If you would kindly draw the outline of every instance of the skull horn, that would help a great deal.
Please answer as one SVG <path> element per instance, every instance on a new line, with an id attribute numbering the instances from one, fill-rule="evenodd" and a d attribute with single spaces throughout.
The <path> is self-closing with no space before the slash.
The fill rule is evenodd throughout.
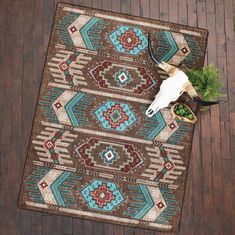
<path id="1" fill-rule="evenodd" d="M 211 106 L 212 105 L 224 103 L 224 101 L 205 101 L 203 100 L 199 97 L 193 97 L 192 100 L 196 103 L 201 105 L 202 106 Z"/>
<path id="2" fill-rule="evenodd" d="M 209 106 L 217 104 L 224 103 L 224 101 L 205 101 L 201 99 L 195 89 L 192 85 L 192 83 L 188 81 L 185 85 L 184 90 L 186 92 L 187 92 L 194 102 L 203 106 Z"/>
<path id="3" fill-rule="evenodd" d="M 151 44 L 151 40 L 150 33 L 148 33 L 148 50 L 150 57 L 155 64 L 160 68 L 163 70 L 170 76 L 174 75 L 178 70 L 178 68 L 176 68 L 176 67 L 169 64 L 163 61 L 159 61 L 155 56 L 153 52 Z"/>
<path id="4" fill-rule="evenodd" d="M 151 40 L 150 33 L 148 33 L 148 51 L 150 56 L 154 63 L 156 63 L 158 65 L 162 63 L 163 62 L 159 61 L 158 60 L 155 56 L 152 49 Z"/>

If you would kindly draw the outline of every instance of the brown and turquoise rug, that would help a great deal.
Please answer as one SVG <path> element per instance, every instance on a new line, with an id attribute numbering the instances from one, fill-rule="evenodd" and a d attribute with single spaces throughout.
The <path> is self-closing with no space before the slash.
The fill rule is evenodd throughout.
<path id="1" fill-rule="evenodd" d="M 150 229 L 169 231 L 178 230 L 191 148 L 193 125 L 172 118 L 169 109 L 163 109 L 151 118 L 146 117 L 144 113 L 151 102 L 166 74 L 158 68 L 150 61 L 147 50 L 147 33 L 151 32 L 156 56 L 163 61 L 176 65 L 199 68 L 203 67 L 207 36 L 206 30 L 164 22 L 60 3 L 58 4 L 43 74 L 42 82 L 23 176 L 19 203 L 19 207 L 45 212 Z"/>

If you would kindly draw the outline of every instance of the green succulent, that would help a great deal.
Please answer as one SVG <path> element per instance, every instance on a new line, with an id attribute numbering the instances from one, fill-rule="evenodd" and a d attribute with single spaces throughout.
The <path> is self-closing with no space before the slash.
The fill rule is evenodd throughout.
<path id="1" fill-rule="evenodd" d="M 198 93 L 198 94 L 202 96 L 205 101 L 210 101 L 215 100 L 224 95 L 220 93 L 220 89 L 222 86 L 222 84 L 219 79 L 219 73 L 217 68 L 213 65 L 209 65 L 200 70 L 196 69 L 190 69 L 186 71 L 187 76 Z"/>

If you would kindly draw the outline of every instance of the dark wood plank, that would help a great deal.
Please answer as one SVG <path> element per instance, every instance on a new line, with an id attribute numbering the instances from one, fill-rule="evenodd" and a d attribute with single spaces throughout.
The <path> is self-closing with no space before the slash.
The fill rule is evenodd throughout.
<path id="1" fill-rule="evenodd" d="M 234 234 L 233 231 L 233 222 L 234 224 L 233 217 L 233 204 L 230 203 L 233 202 L 234 202 L 234 196 L 233 194 L 234 190 L 234 186 L 231 179 L 232 165 L 230 160 L 224 160 L 222 161 L 223 177 L 223 191 L 222 189 L 223 195 L 223 202 L 222 200 L 223 208 L 223 234 L 230 235 Z"/>
<path id="2" fill-rule="evenodd" d="M 211 206 L 212 210 L 211 223 L 217 222 L 212 229 L 213 234 L 222 234 L 222 208 L 221 204 L 216 204 L 216 201 L 222 201 L 222 194 L 220 189 L 222 186 L 222 173 L 221 156 L 220 139 L 221 141 L 220 124 L 220 119 L 219 114 L 220 110 L 218 105 L 210 108 L 211 119 L 210 124 L 211 122 L 211 149 L 212 159 L 211 157 L 212 165 L 212 204 Z M 216 22 L 216 13 L 215 4 L 214 0 L 210 0 L 206 2 L 207 15 L 206 13 L 207 19 L 207 28 L 210 33 L 208 43 L 208 63 L 217 65 L 217 48 L 216 43 L 217 39 Z"/>
<path id="3" fill-rule="evenodd" d="M 140 0 L 132 0 L 131 3 L 131 15 L 140 16 L 141 12 L 140 5 Z"/>
<path id="4" fill-rule="evenodd" d="M 43 22 L 44 20 L 43 27 L 43 37 L 44 35 L 43 42 L 44 54 L 46 54 L 48 46 L 50 34 L 51 34 L 51 30 L 52 26 L 54 10 L 54 0 L 43 0 Z"/>
<path id="5" fill-rule="evenodd" d="M 185 25 L 187 25 L 187 0 L 179 0 L 178 3 L 178 8 L 180 13 L 179 16 L 179 23 Z"/>
<path id="6" fill-rule="evenodd" d="M 24 3 L 24 54 L 23 52 L 24 59 L 23 82 L 23 105 L 22 109 L 23 113 L 23 132 L 22 153 L 23 157 L 22 158 L 23 162 L 22 167 L 24 163 L 24 158 L 26 154 L 29 137 L 31 129 L 31 125 L 28 124 L 32 122 L 33 116 L 33 112 L 35 108 L 35 102 L 33 98 L 36 90 L 38 93 L 37 87 L 34 85 L 37 83 L 38 75 L 36 79 L 33 73 L 33 34 L 32 32 L 34 27 L 33 20 L 34 16 L 33 12 L 34 6 L 34 1 L 25 0 Z"/>
<path id="7" fill-rule="evenodd" d="M 1 53 L 2 66 L 0 70 L 4 71 L 1 74 L 2 81 L 0 90 L 2 94 L 0 98 L 1 108 L 2 114 L 1 124 L 0 150 L 1 148 L 0 165 L 0 183 L 1 191 L 0 196 L 1 200 L 0 207 L 1 215 L 0 230 L 2 234 L 20 234 L 20 212 L 17 208 L 17 200 L 20 182 L 21 170 L 22 121 L 22 85 L 23 55 L 23 2 L 14 2 L 4 1 L 2 7 L 1 12 L 4 18 L 0 20 L 3 24 L 0 27 L 3 36 L 0 41 L 3 47 Z"/>
<path id="8" fill-rule="evenodd" d="M 112 1 L 108 0 L 102 0 L 102 9 L 105 10 L 111 11 L 112 9 Z"/>
<path id="9" fill-rule="evenodd" d="M 73 221 L 73 234 L 76 235 L 81 235 L 85 234 L 83 220 L 81 219 L 74 218 Z"/>
<path id="10" fill-rule="evenodd" d="M 11 15 L 14 19 L 11 26 L 11 32 L 6 34 L 6 42 L 9 46 L 10 52 L 6 51 L 11 61 L 11 66 L 7 69 L 11 69 L 11 75 L 8 79 L 12 80 L 11 89 L 7 91 L 9 95 L 14 94 L 14 97 L 12 97 L 12 109 L 11 114 L 12 112 L 11 127 L 12 125 L 11 132 L 11 145 L 21 146 L 22 134 L 22 82 L 23 60 L 23 7 L 22 9 L 23 3 L 21 2 L 15 2 L 11 4 L 8 1 L 7 8 L 10 12 L 9 12 L 16 15 Z M 12 8 L 13 8 L 15 12 L 12 12 Z M 14 38 L 18 39 L 14 42 Z M 6 104 L 9 105 L 7 101 Z"/>
<path id="11" fill-rule="evenodd" d="M 93 0 L 93 2 L 92 6 L 95 8 L 102 9 L 103 2 L 101 1 L 103 0 Z"/>
<path id="12" fill-rule="evenodd" d="M 131 4 L 131 0 L 121 0 L 121 12 L 125 14 L 130 14 Z"/>
<path id="13" fill-rule="evenodd" d="M 113 0 L 111 1 L 112 11 L 117 12 L 121 12 L 121 0 Z"/>
<path id="14" fill-rule="evenodd" d="M 146 18 L 149 18 L 150 16 L 150 0 L 140 0 L 140 15 L 138 15 Z"/>
<path id="15" fill-rule="evenodd" d="M 178 0 L 173 0 L 175 1 L 171 1 L 169 4 L 169 21 L 174 23 L 178 23 Z"/>
<path id="16" fill-rule="evenodd" d="M 168 21 L 169 13 L 169 1 L 167 0 L 159 0 L 160 15 L 159 16 L 160 20 L 167 21 Z"/>
<path id="17" fill-rule="evenodd" d="M 82 2 L 84 6 L 91 7 L 93 6 L 93 0 L 83 0 L 83 2 Z"/>
<path id="18" fill-rule="evenodd" d="M 193 26 L 196 27 L 197 25 L 197 5 L 196 0 L 187 0 L 188 14 L 188 19 L 187 17 L 188 23 L 189 26 Z"/>
<path id="19" fill-rule="evenodd" d="M 124 235 L 124 227 L 120 225 L 114 225 L 114 233 L 112 234 L 117 235 Z"/>
<path id="20" fill-rule="evenodd" d="M 17 209 L 17 198 L 19 189 L 20 179 L 20 175 L 18 169 L 20 169 L 19 152 L 19 146 L 0 145 L 0 160 L 1 164 L 0 173 L 0 188 L 1 186 L 0 196 L 1 200 L 0 205 L 1 217 L 0 224 L 0 228 L 1 234 L 11 234 L 20 235 L 21 229 L 22 231 L 22 226 L 20 222 L 20 213 Z M 14 166 L 14 169 L 11 167 Z"/>
<path id="21" fill-rule="evenodd" d="M 62 222 L 63 220 L 62 230 L 62 234 L 65 235 L 72 235 L 73 233 L 73 219 L 69 217 L 63 217 Z"/>
<path id="22" fill-rule="evenodd" d="M 202 159 L 200 148 L 199 149 L 200 143 L 200 131 L 201 133 L 200 116 L 197 124 L 194 129 L 193 143 L 192 150 L 191 159 L 191 163 L 193 178 L 193 200 L 194 204 L 192 214 L 192 218 L 194 225 L 194 234 L 204 234 L 203 230 L 204 228 L 203 223 L 204 217 L 204 213 L 202 209 L 203 201 L 203 188 L 202 181 L 203 183 L 202 166 Z M 189 199 L 185 198 L 185 202 Z"/>
<path id="23" fill-rule="evenodd" d="M 89 220 L 83 220 L 83 224 L 84 230 L 87 235 L 93 235 L 94 233 L 94 229 L 93 222 Z"/>
<path id="24" fill-rule="evenodd" d="M 32 212 L 31 220 L 29 220 L 28 223 L 29 229 L 31 225 L 31 234 L 37 234 L 41 235 L 42 233 L 42 218 L 41 213 Z M 23 217 L 25 221 L 26 224 L 27 218 L 29 216 L 25 215 Z M 24 234 L 28 234 L 26 233 L 24 232 Z M 29 213 L 29 211 L 26 212 Z M 29 221 L 31 222 L 30 224 Z"/>
<path id="25" fill-rule="evenodd" d="M 12 86 L 12 79 L 8 79 L 12 77 L 12 70 L 6 68 L 12 67 L 11 59 L 14 55 L 14 53 L 12 45 L 13 41 L 12 34 L 14 31 L 14 20 L 12 17 L 11 11 L 17 10 L 13 6 L 12 10 L 5 0 L 1 9 L 4 19 L 1 19 L 2 23 L 1 27 L 2 35 L 1 39 L 1 43 L 3 47 L 1 53 L 2 62 L 0 66 L 1 70 L 1 74 L 3 78 L 9 78 L 7 79 L 1 79 L 0 83 L 1 87 L 1 112 L 2 110 L 1 121 L 0 144 L 11 144 L 11 135 L 12 127 L 10 124 L 12 116 L 11 113 L 11 105 L 13 99 L 9 92 Z M 8 100 L 5 103 L 4 100 Z"/>
<path id="26" fill-rule="evenodd" d="M 4 42 L 5 36 L 4 38 L 5 24 L 5 0 L 3 0 L 2 3 L 0 10 L 0 48 L 0 76 L 3 78 L 5 74 L 5 70 L 7 69 L 4 69 L 5 62 L 4 53 L 4 46 L 5 46 Z M 5 79 L 0 79 L 0 100 L 2 103 L 4 99 L 4 95 L 3 91 L 4 87 Z M 4 135 L 3 133 L 4 131 L 3 122 L 3 117 L 4 116 L 0 115 L 0 143 L 1 145 L 2 141 Z M 1 104 L 0 108 L 0 112 L 3 113 L 3 108 Z"/>
<path id="27" fill-rule="evenodd" d="M 160 9 L 159 0 L 150 0 L 150 11 L 149 9 L 150 13 L 150 18 L 159 20 L 160 16 Z"/>

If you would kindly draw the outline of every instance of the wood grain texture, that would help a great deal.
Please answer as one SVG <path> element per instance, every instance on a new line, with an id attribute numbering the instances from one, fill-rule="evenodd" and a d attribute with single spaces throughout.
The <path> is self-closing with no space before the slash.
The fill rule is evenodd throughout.
<path id="1" fill-rule="evenodd" d="M 210 234 L 217 235 L 230 235 L 235 234 L 235 175 L 234 171 L 235 165 L 235 68 L 234 64 L 235 58 L 235 33 L 234 29 L 235 9 L 235 0 L 66 0 L 65 2 L 104 9 L 129 14 L 206 28 L 209 30 L 208 48 L 205 64 L 214 64 L 218 67 L 223 85 L 222 90 L 228 102 L 219 106 L 212 107 L 209 111 L 199 114 L 199 121 L 195 127 L 189 172 L 181 221 L 181 228 L 179 234 L 192 235 L 206 235 Z M 20 179 L 22 172 L 40 84 L 43 66 L 48 44 L 54 11 L 58 0 L 1 0 L 0 17 L 0 127 L 0 228 L 1 234 L 14 235 L 43 235 L 47 234 L 54 235 L 99 235 L 103 234 L 110 235 L 141 235 L 164 234 L 145 230 L 83 220 L 17 209 L 16 203 L 19 190 Z"/>

